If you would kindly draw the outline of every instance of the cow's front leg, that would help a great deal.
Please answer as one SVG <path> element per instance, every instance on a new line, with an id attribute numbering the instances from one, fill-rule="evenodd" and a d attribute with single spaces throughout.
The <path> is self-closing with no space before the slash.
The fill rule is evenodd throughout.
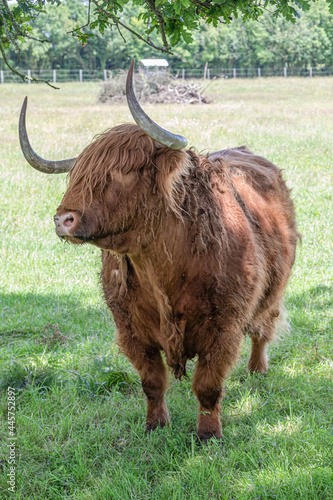
<path id="1" fill-rule="evenodd" d="M 146 431 L 148 432 L 153 430 L 158 426 L 164 427 L 169 421 L 169 413 L 164 399 L 164 395 L 167 385 L 167 372 L 160 353 L 158 349 L 152 348 L 147 348 L 141 357 L 132 361 L 140 376 L 143 390 L 147 399 L 147 408 Z"/>
<path id="2" fill-rule="evenodd" d="M 193 389 L 199 402 L 199 410 L 197 432 L 198 436 L 201 441 L 206 442 L 213 437 L 220 439 L 222 438 L 222 429 L 220 419 L 220 406 L 219 402 L 222 396 L 223 377 L 221 375 L 217 375 L 205 358 L 199 358 L 193 381 Z"/>
<path id="3" fill-rule="evenodd" d="M 193 389 L 199 402 L 199 410 L 197 432 L 199 439 L 205 443 L 210 439 L 214 437 L 218 439 L 222 439 L 222 430 L 220 418 L 220 412 L 221 408 L 219 403 L 222 397 L 223 387 L 227 374 L 234 361 L 235 355 L 223 356 L 219 355 L 215 360 L 213 353 L 205 356 L 200 354 L 193 381 Z M 238 351 L 235 348 L 235 354 Z"/>

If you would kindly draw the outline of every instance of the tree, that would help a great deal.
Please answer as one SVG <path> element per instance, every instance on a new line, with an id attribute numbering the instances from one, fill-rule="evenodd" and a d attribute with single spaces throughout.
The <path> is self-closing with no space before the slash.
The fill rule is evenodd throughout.
<path id="1" fill-rule="evenodd" d="M 103 35 L 110 29 L 116 29 L 124 41 L 124 32 L 129 32 L 148 46 L 162 52 L 171 54 L 171 49 L 183 42 L 187 44 L 192 42 L 195 33 L 202 22 L 215 28 L 220 24 L 230 24 L 232 20 L 241 17 L 242 21 L 257 21 L 267 10 L 272 18 L 282 17 L 293 24 L 299 16 L 299 10 L 309 10 L 312 0 L 174 0 L 132 0 L 132 4 L 137 11 L 137 16 L 140 26 L 144 23 L 144 30 L 137 29 L 133 20 L 126 18 L 126 7 L 130 4 L 131 0 L 87 0 L 83 5 L 85 12 L 85 20 L 81 22 L 73 22 L 74 26 L 69 32 L 76 37 L 84 46 L 95 34 L 96 29 Z M 51 42 L 46 31 L 44 37 L 36 38 L 34 32 L 36 18 L 42 19 L 45 14 L 45 6 L 50 5 L 54 10 L 58 5 L 70 4 L 70 0 L 18 0 L 12 7 L 8 0 L 0 0 L 0 51 L 5 62 L 13 71 L 18 73 L 24 79 L 28 78 L 14 69 L 10 64 L 6 56 L 6 50 L 14 48 L 19 56 L 20 52 L 19 42 L 35 39 L 41 44 L 46 44 Z M 325 0 L 329 4 L 330 12 L 333 12 L 333 0 Z"/>
<path id="2" fill-rule="evenodd" d="M 244 24 L 241 19 L 235 20 L 230 26 L 222 25 L 217 29 L 205 25 L 195 34 L 193 47 L 187 65 L 191 64 L 195 67 L 197 60 L 203 67 L 203 61 L 209 63 L 210 67 L 245 67 L 249 68 L 268 67 L 276 69 L 286 65 L 290 67 L 305 68 L 322 64 L 329 66 L 333 64 L 333 14 L 330 14 L 328 6 L 325 0 L 319 0 L 312 4 L 310 10 L 302 14 L 295 24 L 289 23 L 282 18 L 273 19 L 267 11 L 258 22 L 251 20 Z M 175 53 L 179 52 L 177 46 Z"/>
<path id="3" fill-rule="evenodd" d="M 329 7 L 326 0 L 319 0 L 312 3 L 310 10 L 302 14 L 294 25 L 280 17 L 275 19 L 266 11 L 259 21 L 248 20 L 245 24 L 241 18 L 235 19 L 230 25 L 222 24 L 215 28 L 202 22 L 198 30 L 193 33 L 193 42 L 188 44 L 182 39 L 167 57 L 170 65 L 174 68 L 186 67 L 200 69 L 208 62 L 211 68 L 242 67 L 270 67 L 273 71 L 285 64 L 292 68 L 306 68 L 320 64 L 333 66 L 333 14 L 329 14 Z M 63 36 L 77 24 L 85 23 L 87 11 L 83 1 L 67 0 L 56 9 L 51 5 L 46 5 L 44 14 L 36 18 L 34 25 L 35 38 L 50 40 L 48 44 L 29 39 L 20 46 L 20 68 L 28 68 L 32 70 L 55 69 L 127 69 L 132 58 L 138 59 L 151 57 L 153 49 L 143 41 L 128 33 L 125 45 L 117 29 L 108 29 L 103 36 L 93 36 L 84 47 L 75 36 Z M 138 8 L 129 3 L 124 6 L 123 16 L 134 30 L 144 36 L 145 26 L 144 20 L 138 20 Z M 11 66 L 16 67 L 17 57 L 16 49 L 13 45 L 6 53 L 7 60 Z M 0 53 L 0 70 L 5 66 Z"/>

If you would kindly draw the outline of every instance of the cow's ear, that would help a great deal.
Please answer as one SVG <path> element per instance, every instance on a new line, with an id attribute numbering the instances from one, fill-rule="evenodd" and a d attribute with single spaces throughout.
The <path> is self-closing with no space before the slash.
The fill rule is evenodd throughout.
<path id="1" fill-rule="evenodd" d="M 167 201 L 173 205 L 175 192 L 177 188 L 182 182 L 182 177 L 187 174 L 191 163 L 190 158 L 185 150 L 173 150 L 170 148 L 165 147 L 157 149 L 153 162 L 153 166 L 155 171 L 155 180 L 157 189 L 158 189 Z"/>

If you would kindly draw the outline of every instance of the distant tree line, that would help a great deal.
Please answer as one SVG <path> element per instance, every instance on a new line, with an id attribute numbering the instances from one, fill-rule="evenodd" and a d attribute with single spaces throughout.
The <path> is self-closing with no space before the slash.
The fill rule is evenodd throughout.
<path id="1" fill-rule="evenodd" d="M 274 18 L 269 12 L 265 12 L 258 21 L 249 19 L 245 24 L 241 18 L 235 19 L 229 24 L 221 24 L 217 27 L 207 24 L 202 24 L 199 30 L 192 32 L 193 42 L 180 41 L 170 54 L 163 56 L 129 33 L 121 34 L 118 29 L 106 29 L 103 36 L 89 37 L 84 47 L 75 37 L 67 35 L 73 28 L 86 22 L 87 12 L 87 2 L 68 0 L 58 7 L 46 6 L 46 13 L 36 19 L 34 25 L 35 36 L 46 39 L 50 42 L 41 44 L 29 39 L 20 46 L 20 62 L 17 61 L 17 53 L 14 49 L 7 52 L 7 57 L 11 64 L 26 69 L 58 69 L 62 68 L 103 69 L 127 68 L 132 58 L 166 57 L 172 67 L 202 68 L 206 62 L 212 67 L 279 67 L 286 65 L 290 67 L 333 66 L 333 17 L 325 0 L 312 3 L 310 10 L 301 13 L 300 17 L 294 25 L 282 18 Z M 138 7 L 127 4 L 122 15 L 135 31 L 144 33 L 146 27 L 143 21 L 138 19 Z M 0 69 L 6 69 L 3 60 L 0 54 Z"/>

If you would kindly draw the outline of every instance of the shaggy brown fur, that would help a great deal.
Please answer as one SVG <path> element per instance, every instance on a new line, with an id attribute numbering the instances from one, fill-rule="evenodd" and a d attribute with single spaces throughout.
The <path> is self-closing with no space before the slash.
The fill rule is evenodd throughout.
<path id="1" fill-rule="evenodd" d="M 252 337 L 252 350 L 249 366 L 250 371 L 264 372 L 267 368 L 266 344 L 273 340 L 275 321 L 279 315 L 281 298 L 294 262 L 297 233 L 293 205 L 279 169 L 267 160 L 243 148 L 221 151 L 204 157 L 191 150 L 175 151 L 157 144 L 134 125 L 122 125 L 103 134 L 79 156 L 70 174 L 68 189 L 56 214 L 75 214 L 68 239 L 74 243 L 90 242 L 102 248 L 102 283 L 106 301 L 112 312 L 117 326 L 117 336 L 120 347 L 139 372 L 147 399 L 147 431 L 166 424 L 169 418 L 164 396 L 167 385 L 167 374 L 161 355 L 164 350 L 167 363 L 178 379 L 185 374 L 186 360 L 199 356 L 193 380 L 193 389 L 199 401 L 198 436 L 203 440 L 222 436 L 219 412 L 224 380 L 237 359 L 243 335 L 247 332 Z"/>

